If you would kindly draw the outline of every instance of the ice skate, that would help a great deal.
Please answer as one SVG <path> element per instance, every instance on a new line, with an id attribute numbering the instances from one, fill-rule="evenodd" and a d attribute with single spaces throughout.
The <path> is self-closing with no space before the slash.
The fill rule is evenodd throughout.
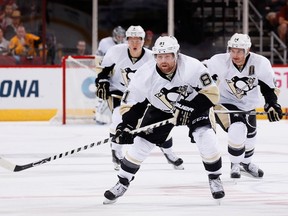
<path id="1" fill-rule="evenodd" d="M 236 163 L 231 163 L 231 168 L 230 177 L 234 179 L 239 178 L 241 177 L 240 166 L 240 164 Z"/>
<path id="2" fill-rule="evenodd" d="M 262 178 L 264 174 L 263 169 L 262 171 L 259 167 L 252 163 L 246 164 L 242 163 L 240 164 L 241 166 L 241 171 L 244 171 L 242 172 L 247 173 L 256 178 Z"/>
<path id="3" fill-rule="evenodd" d="M 112 150 L 112 161 L 114 165 L 114 169 L 117 171 L 119 171 L 121 165 L 121 161 L 123 158 L 122 154 L 121 153 L 120 151 L 120 155 L 116 150 Z"/>
<path id="4" fill-rule="evenodd" d="M 109 190 L 105 191 L 104 195 L 105 199 L 103 202 L 103 204 L 112 204 L 116 202 L 119 197 L 123 196 L 123 195 L 126 191 L 128 189 L 129 183 L 127 179 L 119 177 L 120 180 L 118 181 L 116 185 Z"/>
<path id="5" fill-rule="evenodd" d="M 179 170 L 184 170 L 183 161 L 181 158 L 177 157 L 174 153 L 168 154 L 165 153 L 162 149 L 163 148 L 160 148 L 166 158 L 168 162 L 168 163 L 172 164 L 174 169 Z"/>
<path id="6" fill-rule="evenodd" d="M 209 182 L 210 188 L 212 195 L 213 198 L 216 199 L 220 199 L 224 197 L 225 195 L 225 194 L 220 177 L 220 175 L 210 174 L 209 175 Z"/>

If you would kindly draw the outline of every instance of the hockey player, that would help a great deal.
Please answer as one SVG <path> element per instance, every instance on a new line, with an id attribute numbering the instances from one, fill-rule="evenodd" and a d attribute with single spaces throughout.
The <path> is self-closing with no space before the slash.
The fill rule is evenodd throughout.
<path id="1" fill-rule="evenodd" d="M 101 68 L 101 64 L 103 57 L 106 53 L 108 49 L 118 44 L 121 44 L 125 42 L 125 30 L 122 26 L 118 26 L 114 28 L 112 32 L 112 36 L 106 37 L 100 40 L 98 48 L 96 52 L 96 59 L 98 64 L 100 64 L 96 66 Z M 95 115 L 96 122 L 100 123 L 101 124 L 106 124 L 111 122 L 111 115 L 112 115 L 111 111 L 108 106 L 107 102 L 106 102 L 99 98 L 97 98 L 97 105 Z"/>
<path id="2" fill-rule="evenodd" d="M 102 61 L 103 70 L 98 76 L 95 81 L 97 89 L 97 96 L 104 100 L 109 100 L 113 111 L 112 118 L 112 123 L 110 127 L 110 135 L 112 138 L 115 134 L 116 127 L 121 121 L 121 116 L 119 111 L 120 101 L 124 91 L 125 91 L 130 80 L 138 68 L 153 58 L 152 51 L 143 47 L 144 43 L 145 33 L 141 26 L 131 26 L 127 29 L 126 34 L 127 44 L 117 45 L 109 49 Z M 168 162 L 172 164 L 175 169 L 184 169 L 183 165 L 183 160 L 175 155 L 175 154 L 172 150 L 172 137 L 167 137 L 162 143 L 158 143 Z M 111 143 L 112 155 L 112 160 L 115 166 L 115 170 L 119 170 L 120 161 L 123 159 L 122 146 L 113 142 Z"/>
<path id="3" fill-rule="evenodd" d="M 217 110 L 253 111 L 259 104 L 259 92 L 257 86 L 260 86 L 261 93 L 264 97 L 265 101 L 264 109 L 267 113 L 270 122 L 279 121 L 282 117 L 282 112 L 281 107 L 277 101 L 278 90 L 275 84 L 274 72 L 268 59 L 250 51 L 251 43 L 250 37 L 246 34 L 241 34 L 235 33 L 228 42 L 227 53 L 217 54 L 208 59 L 203 62 L 208 68 L 213 78 L 217 81 L 220 93 L 220 99 L 219 104 L 214 108 Z M 231 178 L 240 178 L 241 174 L 240 169 L 250 174 L 254 177 L 261 178 L 264 174 L 263 170 L 251 162 L 255 147 L 256 141 L 256 116 L 243 114 L 220 114 L 220 111 L 216 116 L 216 120 L 220 125 L 228 134 L 228 151 L 231 163 Z"/>
<path id="4" fill-rule="evenodd" d="M 218 89 L 210 76 L 208 71 L 201 62 L 195 59 L 179 53 L 179 45 L 177 39 L 171 36 L 160 36 L 156 41 L 152 49 L 155 59 L 150 61 L 138 69 L 125 92 L 123 98 L 121 106 L 122 118 L 122 123 L 118 124 L 114 140 L 118 143 L 133 143 L 126 153 L 121 165 L 118 175 L 119 180 L 116 185 L 104 193 L 105 199 L 103 204 L 109 204 L 116 202 L 117 198 L 123 195 L 128 188 L 130 183 L 139 169 L 141 164 L 148 156 L 157 143 L 163 143 L 167 138 L 174 125 L 170 124 L 155 128 L 151 131 L 137 134 L 135 138 L 129 131 L 135 129 L 139 119 L 144 115 L 141 123 L 141 127 L 171 118 L 175 115 L 176 121 L 176 125 L 187 125 L 190 130 L 189 135 L 191 142 L 196 142 L 206 171 L 208 175 L 210 187 L 213 198 L 218 199 L 223 198 L 225 194 L 220 179 L 222 163 L 220 150 L 218 148 L 217 138 L 212 126 L 209 113 L 210 109 L 219 99 Z M 148 103 L 152 104 L 146 109 Z"/>
<path id="5" fill-rule="evenodd" d="M 99 56 L 104 56 L 109 48 L 110 48 L 117 44 L 121 44 L 125 42 L 125 29 L 120 26 L 118 26 L 114 28 L 112 32 L 112 36 L 107 37 L 100 40 L 98 48 L 96 52 L 96 55 Z"/>

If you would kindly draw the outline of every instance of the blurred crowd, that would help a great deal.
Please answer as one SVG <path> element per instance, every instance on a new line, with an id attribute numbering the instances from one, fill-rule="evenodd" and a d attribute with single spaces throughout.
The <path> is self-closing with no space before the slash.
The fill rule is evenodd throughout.
<path id="1" fill-rule="evenodd" d="M 1 57 L 6 56 L 7 58 L 1 61 L 9 60 L 13 63 L 17 64 L 27 62 L 34 60 L 34 58 L 43 56 L 43 53 L 41 53 L 41 37 L 32 33 L 28 32 L 22 22 L 22 15 L 19 7 L 15 0 L 2 0 L 0 3 L 0 53 Z M 33 10 L 33 3 L 31 6 L 31 10 Z"/>
<path id="2" fill-rule="evenodd" d="M 42 31 L 42 22 L 41 18 L 43 14 L 41 1 L 33 0 L 26 1 L 22 0 L 0 0 L 0 65 L 27 64 L 45 64 L 50 65 L 61 64 L 62 55 L 72 55 L 93 54 L 88 46 L 87 41 L 82 38 L 75 40 L 74 47 L 70 48 L 64 47 L 56 38 L 55 34 L 51 32 Z M 284 44 L 288 43 L 287 37 L 288 33 L 288 0 L 250 0 L 262 14 L 266 30 L 273 31 L 277 34 Z M 148 29 L 146 35 L 144 47 L 151 48 L 151 44 L 153 44 L 154 32 Z M 47 22 L 49 21 L 49 17 L 45 17 L 48 19 Z"/>
<path id="3" fill-rule="evenodd" d="M 279 37 L 283 43 L 287 46 L 288 26 L 288 0 L 252 0 L 252 2 L 263 16 L 265 21 L 264 23 L 266 28 L 270 31 L 274 31 Z"/>
<path id="4" fill-rule="evenodd" d="M 28 2 L 16 0 L 0 0 L 0 65 L 30 64 L 47 65 L 51 65 L 60 64 L 63 56 L 63 46 L 61 43 L 57 43 L 56 36 L 50 32 L 45 32 L 43 35 L 41 20 L 42 15 L 41 8 L 41 1 L 32 0 Z M 86 42 L 82 39 L 75 43 L 75 48 L 69 51 L 68 53 L 77 55 L 88 54 L 86 48 Z"/>

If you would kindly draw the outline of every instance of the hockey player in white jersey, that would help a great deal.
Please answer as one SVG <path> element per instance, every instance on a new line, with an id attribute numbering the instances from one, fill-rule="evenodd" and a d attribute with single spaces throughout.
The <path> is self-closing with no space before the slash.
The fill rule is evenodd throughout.
<path id="1" fill-rule="evenodd" d="M 108 50 L 110 48 L 117 44 L 121 44 L 125 42 L 125 29 L 123 28 L 124 27 L 118 26 L 114 28 L 112 32 L 112 36 L 107 37 L 100 40 L 98 48 L 96 52 L 96 55 L 99 56 L 104 56 Z"/>
<path id="2" fill-rule="evenodd" d="M 138 133 L 135 138 L 129 131 L 135 129 L 139 119 L 144 115 L 141 123 L 141 127 L 155 123 L 175 116 L 177 122 L 176 125 L 187 125 L 189 129 L 189 135 L 191 142 L 195 142 L 199 150 L 204 167 L 208 175 L 209 183 L 213 198 L 218 199 L 223 198 L 225 194 L 220 179 L 222 163 L 221 156 L 215 132 L 212 127 L 210 116 L 213 118 L 213 115 L 209 115 L 211 108 L 219 99 L 219 94 L 217 86 L 212 80 L 207 69 L 201 62 L 195 59 L 179 53 L 179 45 L 177 39 L 171 36 L 164 36 L 157 39 L 152 50 L 156 58 L 142 66 L 135 74 L 124 94 L 121 106 L 122 118 L 123 121 L 117 126 L 116 135 L 113 140 L 119 143 L 133 143 L 126 153 L 121 165 L 118 175 L 119 180 L 116 185 L 104 193 L 105 199 L 103 203 L 108 204 L 114 203 L 121 196 L 125 193 L 142 163 L 148 156 L 157 143 L 161 143 L 166 140 L 175 124 L 168 124 L 143 133 Z M 147 110 L 147 104 L 151 104 Z"/>
<path id="3" fill-rule="evenodd" d="M 215 106 L 215 110 L 219 110 L 253 111 L 258 107 L 260 98 L 258 85 L 265 100 L 264 109 L 267 113 L 269 121 L 279 121 L 282 117 L 282 112 L 281 107 L 277 101 L 278 90 L 275 84 L 274 72 L 268 59 L 260 55 L 250 52 L 251 42 L 250 37 L 246 34 L 241 34 L 235 33 L 228 42 L 227 49 L 227 53 L 217 54 L 208 59 L 203 62 L 208 68 L 213 78 L 218 84 L 220 95 L 219 105 Z M 264 173 L 261 169 L 252 162 L 256 141 L 256 116 L 243 114 L 222 114 L 218 113 L 216 116 L 217 123 L 228 133 L 228 151 L 231 163 L 231 178 L 241 178 L 241 170 L 259 178 L 263 177 Z"/>
<path id="4" fill-rule="evenodd" d="M 96 52 L 96 60 L 99 65 L 96 66 L 100 68 L 101 68 L 101 64 L 103 57 L 106 53 L 108 49 L 118 44 L 121 44 L 125 42 L 125 29 L 120 26 L 118 26 L 114 28 L 112 32 L 112 36 L 106 37 L 100 40 L 97 51 Z M 95 117 L 96 122 L 102 124 L 106 124 L 111 122 L 111 115 L 112 115 L 111 111 L 108 106 L 107 102 L 99 98 L 97 98 L 97 104 L 96 108 Z"/>
<path id="5" fill-rule="evenodd" d="M 153 58 L 152 51 L 143 47 L 145 35 L 145 32 L 141 26 L 131 26 L 127 29 L 126 34 L 127 44 L 117 45 L 109 49 L 103 59 L 102 64 L 103 69 L 96 79 L 97 95 L 101 99 L 110 101 L 110 106 L 113 111 L 112 118 L 112 123 L 110 127 L 110 135 L 112 138 L 115 134 L 116 126 L 122 121 L 121 116 L 119 111 L 120 101 L 124 91 L 125 91 L 130 80 L 138 68 Z M 158 143 L 168 162 L 172 164 L 175 169 L 184 169 L 183 165 L 183 160 L 177 156 L 172 150 L 172 137 L 167 137 L 162 143 Z M 122 146 L 113 142 L 111 143 L 112 155 L 112 160 L 115 166 L 115 170 L 118 170 L 121 160 L 123 159 Z"/>

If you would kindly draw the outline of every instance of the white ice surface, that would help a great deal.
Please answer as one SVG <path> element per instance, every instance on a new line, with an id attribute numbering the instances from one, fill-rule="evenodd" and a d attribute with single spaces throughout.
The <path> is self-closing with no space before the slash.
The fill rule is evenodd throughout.
<path id="1" fill-rule="evenodd" d="M 0 167 L 0 216 L 7 216 L 112 216 L 116 215 L 131 216 L 180 216 L 184 215 L 201 216 L 284 216 L 288 216 L 288 121 L 273 123 L 261 119 L 258 123 L 258 143 L 253 161 L 265 171 L 264 179 L 255 179 L 243 175 L 236 183 L 229 178 L 230 165 L 227 153 L 227 138 L 224 132 L 218 127 L 218 135 L 223 154 L 223 172 L 222 179 L 226 195 L 219 206 L 212 198 L 208 184 L 208 180 L 195 144 L 190 143 L 187 135 L 189 131 L 184 127 L 178 127 L 173 130 L 174 144 L 174 151 L 184 159 L 185 170 L 175 170 L 169 165 L 159 149 L 155 148 L 149 157 L 143 164 L 125 195 L 112 205 L 103 205 L 103 193 L 117 182 L 117 173 L 113 169 L 109 144 L 105 144 L 35 167 L 19 172 L 12 172 Z M 11 162 L 20 165 L 30 163 L 80 147 L 108 137 L 108 127 L 99 125 L 52 125 L 46 122 L 0 122 L 0 155 Z"/>

